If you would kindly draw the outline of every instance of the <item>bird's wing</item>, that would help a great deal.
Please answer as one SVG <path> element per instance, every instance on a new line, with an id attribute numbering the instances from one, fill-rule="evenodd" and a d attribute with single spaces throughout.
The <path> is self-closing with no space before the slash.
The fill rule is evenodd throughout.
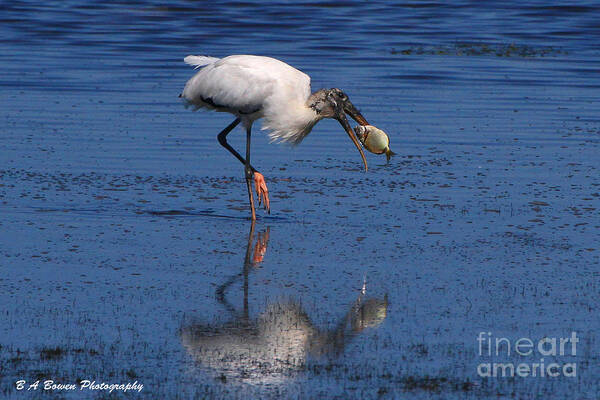
<path id="1" fill-rule="evenodd" d="M 184 99 L 198 107 L 214 108 L 235 113 L 250 114 L 261 110 L 275 95 L 279 95 L 284 91 L 289 92 L 289 96 L 305 102 L 310 94 L 310 79 L 307 75 L 280 61 L 272 58 L 246 55 L 235 55 L 220 59 L 203 67 L 197 74 L 188 81 L 182 94 Z"/>

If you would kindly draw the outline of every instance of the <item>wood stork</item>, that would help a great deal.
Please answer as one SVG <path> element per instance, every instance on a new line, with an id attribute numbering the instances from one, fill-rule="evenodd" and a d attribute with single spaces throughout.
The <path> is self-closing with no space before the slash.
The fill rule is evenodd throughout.
<path id="1" fill-rule="evenodd" d="M 342 126 L 359 151 L 367 171 L 367 161 L 359 143 L 346 118 L 345 112 L 361 125 L 369 125 L 365 119 L 351 102 L 346 94 L 340 88 L 322 89 L 311 94 L 310 77 L 304 73 L 279 60 L 269 57 L 250 55 L 232 55 L 221 59 L 212 57 L 189 55 L 183 59 L 188 64 L 201 69 L 187 82 L 181 95 L 185 102 L 197 109 L 204 108 L 234 114 L 237 118 L 217 135 L 219 143 L 245 165 L 245 174 L 252 217 L 252 221 L 256 219 L 251 180 L 254 179 L 259 205 L 263 203 L 266 210 L 270 212 L 270 202 L 264 177 L 250 163 L 251 128 L 254 121 L 260 118 L 264 118 L 262 130 L 267 130 L 272 142 L 287 142 L 295 145 L 300 143 L 318 121 L 324 118 L 335 118 Z M 226 137 L 241 122 L 246 130 L 246 158 L 242 157 L 235 149 L 228 144 Z"/>

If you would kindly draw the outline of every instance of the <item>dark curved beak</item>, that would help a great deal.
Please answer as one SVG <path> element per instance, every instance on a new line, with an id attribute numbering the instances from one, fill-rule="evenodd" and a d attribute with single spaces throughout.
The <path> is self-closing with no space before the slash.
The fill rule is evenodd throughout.
<path id="1" fill-rule="evenodd" d="M 351 128 L 346 117 L 345 112 L 346 112 L 361 125 L 369 125 L 366 121 L 354 106 L 348 101 L 344 106 L 339 108 L 337 112 L 336 119 L 342 126 L 347 133 L 350 138 L 353 142 L 360 153 L 365 168 L 365 172 L 368 171 L 367 161 L 361 146 L 354 132 Z M 354 113 L 346 111 L 348 103 L 352 108 Z"/>
<path id="2" fill-rule="evenodd" d="M 364 118 L 355 106 L 348 100 L 344 103 L 343 108 L 345 113 L 346 113 L 362 126 L 364 126 L 369 125 L 365 118 Z"/>

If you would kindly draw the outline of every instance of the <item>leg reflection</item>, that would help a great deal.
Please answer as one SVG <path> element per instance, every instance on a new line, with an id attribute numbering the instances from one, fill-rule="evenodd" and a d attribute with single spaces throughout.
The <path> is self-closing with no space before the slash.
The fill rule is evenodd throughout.
<path id="1" fill-rule="evenodd" d="M 264 259 L 267 250 L 270 232 L 270 226 L 258 233 L 258 237 L 254 247 L 252 246 L 254 238 L 255 227 L 256 223 L 252 221 L 248 237 L 245 256 L 243 265 L 242 272 L 231 277 L 224 283 L 217 288 L 216 293 L 217 301 L 221 304 L 232 314 L 244 319 L 248 319 L 249 310 L 248 301 L 248 284 L 250 271 L 258 266 Z M 243 279 L 243 310 L 241 314 L 238 313 L 233 305 L 226 300 L 225 294 L 228 288 L 239 279 Z"/>

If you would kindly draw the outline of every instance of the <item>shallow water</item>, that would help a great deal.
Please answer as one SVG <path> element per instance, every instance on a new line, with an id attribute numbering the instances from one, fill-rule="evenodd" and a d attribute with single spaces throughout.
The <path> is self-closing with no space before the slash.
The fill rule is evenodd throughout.
<path id="1" fill-rule="evenodd" d="M 59 5 L 20 1 L 5 5 L 1 14 L 0 141 L 0 305 L 0 393 L 7 398 L 41 398 L 43 391 L 17 391 L 15 380 L 75 383 L 82 379 L 112 383 L 143 382 L 142 393 L 112 393 L 117 398 L 318 398 L 561 398 L 598 399 L 599 215 L 600 76 L 598 4 L 590 1 L 574 6 L 549 6 L 547 2 L 372 2 L 359 6 L 345 2 L 246 3 L 199 4 L 182 0 L 174 2 L 63 2 Z M 229 115 L 184 110 L 177 96 L 193 71 L 181 61 L 186 54 L 228 55 L 245 53 L 275 56 L 310 74 L 314 87 L 342 87 L 370 122 L 389 132 L 395 157 L 386 165 L 384 157 L 367 154 L 370 172 L 363 173 L 359 155 L 337 123 L 324 120 L 296 149 L 270 144 L 257 125 L 253 137 L 253 164 L 266 176 L 272 198 L 272 214 L 259 211 L 259 221 L 251 232 L 242 166 L 216 143 L 215 135 L 233 119 Z M 487 362 L 540 363 L 540 354 L 491 357 L 477 354 L 480 331 L 507 338 L 569 337 L 575 331 L 580 339 L 575 356 L 545 356 L 545 363 L 577 363 L 577 377 L 481 378 L 476 367 Z M 68 398 L 103 398 L 101 391 L 53 392 Z M 234 147 L 244 148 L 240 128 L 229 136 Z"/>

